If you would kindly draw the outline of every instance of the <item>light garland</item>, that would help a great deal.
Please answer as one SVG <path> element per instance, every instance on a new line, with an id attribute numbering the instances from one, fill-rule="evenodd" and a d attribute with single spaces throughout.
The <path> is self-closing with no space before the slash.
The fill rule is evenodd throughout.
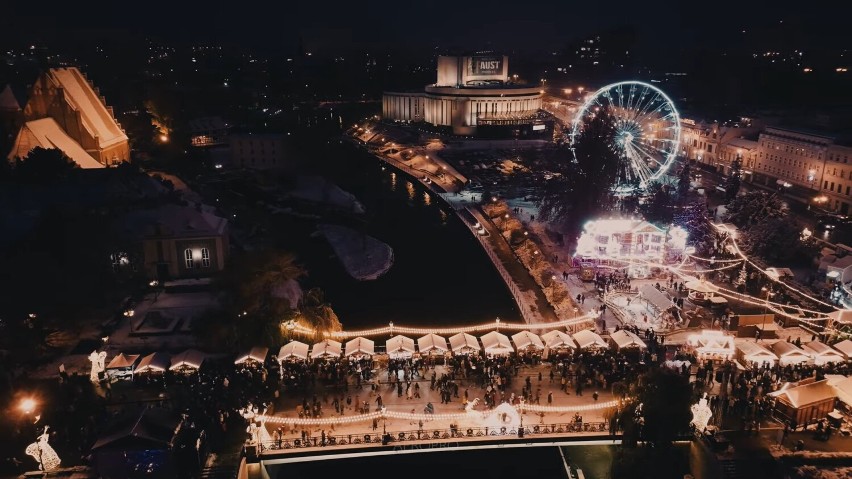
<path id="1" fill-rule="evenodd" d="M 479 416 L 487 416 L 500 411 L 496 409 L 482 410 L 473 410 L 469 412 L 459 413 L 428 414 L 386 410 L 351 416 L 341 416 L 326 418 L 294 418 L 277 416 L 255 415 L 251 420 L 263 423 L 280 424 L 289 424 L 295 426 L 321 426 L 347 424 L 371 421 L 375 419 L 394 419 L 411 421 L 430 420 L 436 419 L 443 420 L 459 420 Z M 618 406 L 619 400 L 576 406 L 544 406 L 528 404 L 512 406 L 517 410 L 521 412 L 566 413 L 606 409 Z"/>

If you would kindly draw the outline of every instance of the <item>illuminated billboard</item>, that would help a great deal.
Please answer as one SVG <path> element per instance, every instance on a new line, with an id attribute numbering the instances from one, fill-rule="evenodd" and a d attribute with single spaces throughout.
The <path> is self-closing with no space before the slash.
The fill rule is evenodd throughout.
<path id="1" fill-rule="evenodd" d="M 473 56 L 471 59 L 471 75 L 498 75 L 503 73 L 503 56 Z"/>

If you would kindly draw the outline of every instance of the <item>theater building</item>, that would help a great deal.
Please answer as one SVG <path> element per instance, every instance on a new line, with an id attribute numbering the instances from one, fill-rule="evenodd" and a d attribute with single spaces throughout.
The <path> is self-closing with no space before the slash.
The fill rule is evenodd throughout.
<path id="1" fill-rule="evenodd" d="M 508 79 L 508 56 L 486 53 L 480 53 L 466 56 L 438 56 L 436 82 L 417 92 L 384 92 L 381 117 L 387 121 L 411 123 L 424 123 L 456 135 L 492 137 L 548 138 L 553 134 L 553 123 L 550 116 L 541 110 L 543 90 L 536 86 L 516 83 Z"/>

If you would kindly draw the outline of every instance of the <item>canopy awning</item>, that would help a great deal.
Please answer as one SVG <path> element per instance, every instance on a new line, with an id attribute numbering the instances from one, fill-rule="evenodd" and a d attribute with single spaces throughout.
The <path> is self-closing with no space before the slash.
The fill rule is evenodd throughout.
<path id="1" fill-rule="evenodd" d="M 277 356 L 279 361 L 291 358 L 306 359 L 308 358 L 309 345 L 298 341 L 291 341 L 281 347 Z"/>
<path id="2" fill-rule="evenodd" d="M 725 298 L 721 296 L 713 296 L 715 297 L 711 297 L 709 301 L 713 304 L 720 305 L 727 304 L 729 301 Z"/>
<path id="3" fill-rule="evenodd" d="M 632 332 L 623 329 L 613 333 L 610 337 L 617 347 L 618 349 L 629 348 L 647 349 L 647 345 L 637 335 Z"/>
<path id="4" fill-rule="evenodd" d="M 541 338 L 537 335 L 525 330 L 512 335 L 512 340 L 517 350 L 531 348 L 543 350 L 545 346 Z"/>
<path id="5" fill-rule="evenodd" d="M 639 287 L 639 295 L 659 311 L 665 311 L 674 305 L 670 298 L 665 295 L 652 284 L 644 284 Z"/>
<path id="6" fill-rule="evenodd" d="M 843 354 L 848 359 L 852 359 L 852 340 L 847 339 L 837 343 L 835 343 L 832 347 Z"/>
<path id="7" fill-rule="evenodd" d="M 475 351 L 480 351 L 481 348 L 476 338 L 468 333 L 459 333 L 449 338 L 450 346 L 453 352 L 465 354 Z"/>
<path id="8" fill-rule="evenodd" d="M 415 350 L 414 340 L 410 338 L 400 335 L 398 335 L 386 341 L 386 353 L 392 358 L 407 358 L 412 356 Z"/>
<path id="9" fill-rule="evenodd" d="M 776 355 L 767 349 L 753 342 L 743 341 L 736 344 L 736 347 L 742 359 L 746 361 L 760 363 L 767 362 L 770 364 L 774 364 L 778 359 Z"/>
<path id="10" fill-rule="evenodd" d="M 557 330 L 552 330 L 542 335 L 541 337 L 547 347 L 551 349 L 576 348 L 577 346 L 571 336 L 564 332 Z"/>
<path id="11" fill-rule="evenodd" d="M 136 354 L 134 355 L 127 355 L 120 353 L 114 357 L 106 367 L 106 369 L 121 369 L 132 368 L 141 355 Z"/>
<path id="12" fill-rule="evenodd" d="M 357 337 L 351 340 L 346 343 L 345 354 L 347 356 L 375 355 L 374 345 L 374 341 L 361 337 Z"/>
<path id="13" fill-rule="evenodd" d="M 433 333 L 430 333 L 418 339 L 418 347 L 421 354 L 430 352 L 434 350 L 438 351 L 442 353 L 446 352 L 450 349 L 447 344 L 447 340 L 443 337 Z"/>
<path id="14" fill-rule="evenodd" d="M 594 332 L 589 330 L 583 330 L 573 334 L 572 337 L 581 349 L 594 348 L 609 348 L 605 340 L 600 336 Z"/>
<path id="15" fill-rule="evenodd" d="M 254 361 L 260 363 L 265 362 L 269 347 L 258 346 L 252 348 L 248 351 L 242 354 L 235 360 L 235 364 L 242 364 L 250 361 Z"/>
<path id="16" fill-rule="evenodd" d="M 804 345 L 803 346 L 803 350 L 813 357 L 815 364 L 819 365 L 823 365 L 827 363 L 842 362 L 846 359 L 842 353 L 819 341 L 813 341 Z"/>
<path id="17" fill-rule="evenodd" d="M 782 366 L 785 366 L 789 364 L 797 364 L 807 362 L 811 360 L 811 357 L 805 351 L 793 344 L 785 341 L 778 341 L 771 346 L 772 351 L 777 355 Z"/>
<path id="18" fill-rule="evenodd" d="M 852 377 L 848 377 L 839 381 L 838 381 L 833 384 L 829 380 L 829 384 L 833 389 L 837 396 L 837 398 L 848 405 L 852 406 Z"/>
<path id="19" fill-rule="evenodd" d="M 508 337 L 500 332 L 492 331 L 481 337 L 481 339 L 484 349 L 487 354 L 502 355 L 508 354 L 514 352 L 514 351 Z"/>
<path id="20" fill-rule="evenodd" d="M 342 353 L 342 343 L 329 339 L 327 339 L 319 343 L 314 344 L 311 353 L 311 358 L 334 357 L 339 357 Z"/>
<path id="21" fill-rule="evenodd" d="M 692 280 L 694 281 L 689 281 L 684 284 L 684 288 L 697 292 L 702 293 L 713 293 L 717 292 L 719 288 L 711 283 L 701 280 Z"/>
<path id="22" fill-rule="evenodd" d="M 150 371 L 163 372 L 169 369 L 172 360 L 168 354 L 156 352 L 148 355 L 142 358 L 134 371 L 135 373 L 148 372 Z"/>
<path id="23" fill-rule="evenodd" d="M 188 349 L 174 356 L 171 363 L 170 370 L 177 370 L 185 368 L 199 369 L 203 363 L 206 357 L 205 353 L 192 349 Z"/>
<path id="24" fill-rule="evenodd" d="M 837 310 L 830 313 L 827 316 L 832 319 L 836 323 L 848 324 L 852 324 L 852 310 L 845 309 L 843 310 Z"/>

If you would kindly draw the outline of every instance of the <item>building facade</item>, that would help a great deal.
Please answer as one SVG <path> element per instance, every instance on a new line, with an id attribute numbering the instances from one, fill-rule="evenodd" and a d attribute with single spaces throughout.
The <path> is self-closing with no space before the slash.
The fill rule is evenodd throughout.
<path id="1" fill-rule="evenodd" d="M 487 53 L 464 56 L 442 56 L 438 58 L 436 83 L 426 86 L 422 92 L 387 92 L 383 94 L 382 117 L 386 120 L 400 122 L 424 122 L 437 127 L 446 129 L 457 135 L 473 135 L 500 129 L 513 131 L 516 136 L 544 136 L 553 129 L 541 114 L 543 91 L 538 87 L 510 82 L 508 72 L 508 57 Z"/>
<path id="2" fill-rule="evenodd" d="M 245 133 L 243 134 L 233 134 L 228 137 L 231 150 L 232 165 L 240 167 L 255 169 L 280 169 L 286 167 L 284 150 L 285 138 L 283 134 L 257 134 Z"/>
<path id="3" fill-rule="evenodd" d="M 24 158 L 34 147 L 59 148 L 70 158 L 84 168 L 115 165 L 131 159 L 128 138 L 115 118 L 112 108 L 106 105 L 105 100 L 76 67 L 49 69 L 38 78 L 32 87 L 30 97 L 23 111 L 24 123 L 19 132 L 9 159 Z"/>

